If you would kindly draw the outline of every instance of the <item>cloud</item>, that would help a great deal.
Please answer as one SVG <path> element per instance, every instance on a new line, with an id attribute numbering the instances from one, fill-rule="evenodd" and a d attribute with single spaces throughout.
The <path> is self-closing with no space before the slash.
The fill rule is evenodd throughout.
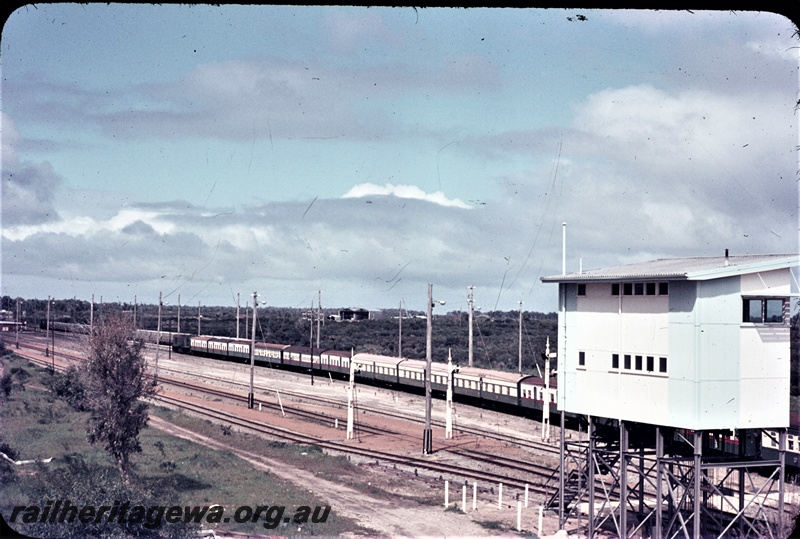
<path id="1" fill-rule="evenodd" d="M 2 219 L 4 227 L 11 227 L 19 225 L 33 225 L 58 221 L 59 216 L 54 203 L 54 192 L 62 181 L 49 163 L 35 164 L 26 163 L 17 165 L 4 166 L 2 177 Z"/>
<path id="2" fill-rule="evenodd" d="M 393 196 L 404 199 L 408 199 L 423 200 L 447 207 L 453 207 L 465 209 L 471 209 L 471 206 L 458 199 L 448 199 L 443 192 L 439 191 L 432 193 L 427 193 L 415 185 L 400 185 L 386 184 L 383 186 L 371 183 L 364 183 L 353 186 L 342 198 L 365 198 L 375 196 Z"/>

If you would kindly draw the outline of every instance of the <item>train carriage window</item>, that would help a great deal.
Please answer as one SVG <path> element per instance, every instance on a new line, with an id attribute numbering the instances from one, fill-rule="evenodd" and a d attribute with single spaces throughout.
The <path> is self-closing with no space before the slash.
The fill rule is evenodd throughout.
<path id="1" fill-rule="evenodd" d="M 625 356 L 624 354 L 624 369 L 631 369 L 631 355 L 626 354 Z"/>
<path id="2" fill-rule="evenodd" d="M 647 356 L 646 361 L 646 369 L 649 373 L 654 371 L 654 357 L 652 356 Z"/>
<path id="3" fill-rule="evenodd" d="M 641 371 L 642 369 L 642 361 L 643 357 L 639 355 L 635 356 L 635 370 Z"/>
<path id="4" fill-rule="evenodd" d="M 583 351 L 579 351 L 578 358 L 578 365 L 581 366 L 585 366 L 585 352 Z"/>
<path id="5" fill-rule="evenodd" d="M 619 367 L 619 354 L 612 354 L 612 368 L 614 369 L 618 369 Z"/>

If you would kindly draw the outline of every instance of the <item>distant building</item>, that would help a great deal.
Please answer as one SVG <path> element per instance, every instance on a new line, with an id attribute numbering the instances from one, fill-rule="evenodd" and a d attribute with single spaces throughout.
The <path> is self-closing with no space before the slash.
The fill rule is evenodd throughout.
<path id="1" fill-rule="evenodd" d="M 558 408 L 566 412 L 643 423 L 700 430 L 787 427 L 789 423 L 789 334 L 790 298 L 798 296 L 799 255 L 756 255 L 667 259 L 598 270 L 542 278 L 542 282 L 559 283 Z"/>
<path id="2" fill-rule="evenodd" d="M 338 312 L 338 315 L 335 315 L 331 318 L 336 321 L 355 321 L 366 320 L 371 318 L 369 310 L 360 308 L 348 308 L 344 309 L 340 309 Z"/>

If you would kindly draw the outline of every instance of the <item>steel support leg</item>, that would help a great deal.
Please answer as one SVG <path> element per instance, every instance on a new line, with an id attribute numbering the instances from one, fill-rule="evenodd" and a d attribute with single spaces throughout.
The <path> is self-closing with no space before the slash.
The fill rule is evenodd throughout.
<path id="1" fill-rule="evenodd" d="M 662 481 L 662 460 L 664 456 L 664 439 L 660 427 L 656 427 L 656 484 L 655 521 L 653 527 L 653 535 L 654 539 L 662 539 L 662 506 L 663 502 Z"/>
<path id="2" fill-rule="evenodd" d="M 701 467 L 702 455 L 702 435 L 703 431 L 695 431 L 694 436 L 694 458 L 693 489 L 693 538 L 701 538 L 701 491 L 702 471 Z"/>
<path id="3" fill-rule="evenodd" d="M 595 531 L 595 520 L 594 509 L 595 497 L 594 462 L 595 456 L 594 452 L 595 448 L 595 435 L 593 421 L 590 416 L 587 427 L 588 437 L 588 444 L 587 459 L 588 469 L 587 482 L 586 486 L 588 491 L 588 539 L 593 539 Z"/>
<path id="4" fill-rule="evenodd" d="M 627 538 L 627 499 L 628 495 L 627 480 L 627 462 L 628 440 L 628 429 L 627 425 L 624 421 L 620 421 L 620 448 L 619 446 L 620 456 L 619 462 L 620 468 L 620 500 L 619 504 L 620 516 L 620 537 L 624 539 Z"/>

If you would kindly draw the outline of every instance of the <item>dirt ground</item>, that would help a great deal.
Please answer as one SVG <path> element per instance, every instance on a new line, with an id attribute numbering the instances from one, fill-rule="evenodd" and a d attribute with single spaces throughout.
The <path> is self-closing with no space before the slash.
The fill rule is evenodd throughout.
<path id="1" fill-rule="evenodd" d="M 396 468 L 388 464 L 378 465 L 356 457 L 352 459 L 369 476 L 371 484 L 381 491 L 394 493 L 397 498 L 388 500 L 384 496 L 374 497 L 364 492 L 314 476 L 313 470 L 298 469 L 193 433 L 159 419 L 151 422 L 152 426 L 215 448 L 224 448 L 236 454 L 254 466 L 264 468 L 330 501 L 336 511 L 355 520 L 384 537 L 485 537 L 533 535 L 538 533 L 538 505 L 543 502 L 531 494 L 528 507 L 522 510 L 522 535 L 516 531 L 517 513 L 517 499 L 524 500 L 523 493 L 506 488 L 502 505 L 498 508 L 497 485 L 482 486 L 473 512 L 471 481 L 467 489 L 467 511 L 444 510 L 444 481 L 436 474 Z M 361 425 L 372 424 L 398 431 L 393 435 L 361 434 L 358 439 L 347 443 L 398 454 L 421 456 L 421 426 L 383 417 L 360 414 Z M 250 410 L 240 405 L 220 401 L 215 403 L 219 409 L 236 413 L 239 417 L 252 419 L 333 441 L 344 441 L 346 424 L 340 420 L 337 430 L 334 419 L 325 425 L 281 416 L 279 412 Z M 444 430 L 435 428 L 433 460 L 454 458 L 443 450 L 449 447 L 476 447 L 485 452 L 496 452 L 522 458 L 525 453 L 505 443 L 462 434 L 453 440 L 444 440 Z M 542 532 L 546 536 L 557 532 L 557 518 L 546 511 L 543 515 Z M 461 485 L 452 480 L 449 497 L 451 505 L 460 509 L 463 495 Z M 407 500 L 438 499 L 437 505 L 421 505 Z M 182 394 L 184 400 L 208 404 L 205 398 Z M 262 395 L 260 400 L 264 402 L 270 397 Z M 304 408 L 315 408 L 305 403 Z M 292 406 L 301 406 L 293 401 Z"/>

